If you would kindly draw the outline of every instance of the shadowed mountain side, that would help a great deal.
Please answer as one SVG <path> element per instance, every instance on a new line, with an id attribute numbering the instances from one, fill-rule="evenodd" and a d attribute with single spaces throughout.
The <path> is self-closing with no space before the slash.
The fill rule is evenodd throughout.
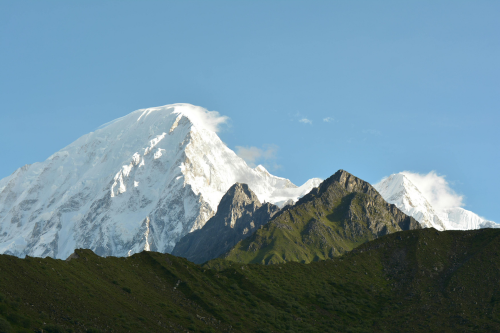
<path id="1" fill-rule="evenodd" d="M 193 262 L 200 264 L 212 259 L 216 258 L 228 251 L 241 240 L 251 235 L 258 228 L 269 221 L 279 210 L 277 206 L 269 203 L 261 204 L 257 197 L 246 184 L 235 183 L 227 192 L 222 199 L 217 209 L 217 213 L 200 229 L 192 232 L 183 237 L 176 245 L 172 253 L 174 255 L 184 257 Z"/>
<path id="2" fill-rule="evenodd" d="M 229 260 L 247 263 L 261 263 L 265 264 L 295 261 L 306 263 L 338 256 L 352 249 L 365 242 L 393 232 L 421 228 L 417 221 L 401 212 L 395 205 L 388 204 L 370 184 L 354 176 L 343 170 L 339 170 L 319 186 L 303 197 L 293 207 L 287 206 L 281 211 L 266 225 L 248 238 L 243 240 L 224 256 Z"/>

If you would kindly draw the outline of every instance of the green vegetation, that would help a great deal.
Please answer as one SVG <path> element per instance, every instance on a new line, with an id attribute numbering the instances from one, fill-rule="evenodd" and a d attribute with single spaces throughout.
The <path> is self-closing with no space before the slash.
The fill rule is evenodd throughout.
<path id="1" fill-rule="evenodd" d="M 404 331 L 427 332 L 500 332 L 500 229 L 437 232 L 433 228 L 393 233 L 364 244 L 340 257 L 306 264 L 294 262 L 272 265 L 244 264 L 218 259 L 201 266 L 167 254 L 144 252 L 128 258 L 100 258 L 88 250 L 76 250 L 78 257 L 69 261 L 34 258 L 21 259 L 6 255 L 0 255 L 0 332 L 187 332 L 399 332 Z"/>
<path id="2" fill-rule="evenodd" d="M 419 224 L 412 218 L 405 215 L 394 206 L 387 203 L 370 184 L 341 170 L 322 183 L 319 189 L 315 189 L 293 206 L 283 210 L 251 236 L 241 241 L 230 250 L 224 257 L 228 260 L 245 263 L 277 264 L 292 261 L 307 263 L 336 257 L 353 249 L 361 244 L 387 234 L 403 230 L 420 228 Z"/>

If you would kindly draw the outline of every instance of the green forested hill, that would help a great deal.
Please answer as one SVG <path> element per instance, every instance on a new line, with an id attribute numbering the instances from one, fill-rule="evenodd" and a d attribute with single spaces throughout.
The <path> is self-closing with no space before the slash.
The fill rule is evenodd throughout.
<path id="1" fill-rule="evenodd" d="M 78 257 L 69 261 L 34 258 L 21 259 L 5 255 L 0 255 L 0 332 L 138 332 L 427 332 L 500 332 L 500 230 L 455 231 L 437 232 L 434 228 L 393 233 L 362 245 L 353 251 L 332 259 L 305 264 L 294 262 L 272 265 L 244 264 L 218 259 L 201 266 L 167 254 L 144 252 L 128 258 L 98 257 L 88 250 L 76 250 Z"/>
<path id="2" fill-rule="evenodd" d="M 228 260 L 247 263 L 259 263 L 266 264 L 293 261 L 305 263 L 335 257 L 353 249 L 363 243 L 381 236 L 398 231 L 421 228 L 419 223 L 399 210 L 396 206 L 387 203 L 371 185 L 343 170 L 340 170 L 327 179 L 318 187 L 302 198 L 292 207 L 285 208 L 251 236 L 241 241 L 228 252 L 224 257 Z"/>

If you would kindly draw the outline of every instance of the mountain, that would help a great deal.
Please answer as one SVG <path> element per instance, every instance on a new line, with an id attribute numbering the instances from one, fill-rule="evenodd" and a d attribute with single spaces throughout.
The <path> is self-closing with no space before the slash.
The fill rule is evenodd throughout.
<path id="1" fill-rule="evenodd" d="M 159 107 L 138 110 L 105 125 L 94 132 L 85 135 L 40 163 L 24 166 L 0 181 L 0 252 L 21 257 L 28 256 L 65 258 L 77 248 L 88 248 L 100 255 L 126 256 L 144 250 L 171 252 L 178 240 L 191 231 L 201 228 L 215 213 L 221 198 L 235 182 L 247 183 L 261 201 L 281 203 L 291 199 L 295 201 L 320 181 L 314 178 L 299 188 L 289 180 L 271 175 L 263 166 L 252 169 L 222 142 L 214 131 L 214 113 L 189 104 L 173 104 Z"/>
<path id="2" fill-rule="evenodd" d="M 379 183 L 374 185 L 374 187 L 386 201 L 397 206 L 403 212 L 413 217 L 423 225 L 421 226 L 429 228 L 432 227 L 438 230 L 444 230 L 447 228 L 439 215 L 438 215 L 430 204 L 414 184 L 403 174 L 399 173 L 400 174 L 394 174 L 386 178 Z"/>
<path id="3" fill-rule="evenodd" d="M 0 332 L 273 332 L 500 332 L 500 229 L 441 232 L 428 228 L 394 233 L 364 244 L 340 257 L 306 264 L 293 262 L 274 265 L 249 265 L 216 259 L 201 267 L 185 259 L 166 254 L 145 251 L 126 258 L 100 257 L 88 250 L 76 250 L 69 261 L 27 257 L 23 259 L 0 254 Z"/>
<path id="4" fill-rule="evenodd" d="M 363 243 L 394 232 L 421 228 L 417 221 L 403 213 L 394 205 L 388 204 L 376 190 L 368 183 L 354 176 L 343 170 L 339 170 L 319 186 L 303 197 L 293 206 L 286 206 L 265 225 L 251 236 L 241 241 L 224 256 L 227 260 L 246 263 L 261 263 L 266 264 L 296 261 L 305 263 L 335 257 L 353 249 Z"/>
<path id="5" fill-rule="evenodd" d="M 279 211 L 279 207 L 270 203 L 261 204 L 257 197 L 246 184 L 235 183 L 228 191 L 221 200 L 216 213 L 203 227 L 188 234 L 181 238 L 172 251 L 173 255 L 184 257 L 193 262 L 200 264 L 212 259 L 216 258 L 228 251 L 241 240 L 251 235 L 261 226 L 265 224 Z"/>
<path id="6" fill-rule="evenodd" d="M 432 227 L 438 230 L 470 230 L 482 228 L 499 228 L 500 226 L 494 222 L 485 220 L 474 213 L 459 207 L 446 209 L 442 211 L 437 212 L 413 183 L 402 173 L 390 175 L 374 186 L 375 188 L 387 202 L 394 204 L 403 212 L 413 217 L 420 222 L 423 227 Z"/>

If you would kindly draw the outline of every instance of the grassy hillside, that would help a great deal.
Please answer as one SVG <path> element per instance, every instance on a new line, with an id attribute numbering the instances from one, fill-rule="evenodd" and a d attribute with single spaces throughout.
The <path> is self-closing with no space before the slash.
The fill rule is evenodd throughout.
<path id="1" fill-rule="evenodd" d="M 101 258 L 86 250 L 77 250 L 79 258 L 68 261 L 34 258 L 21 259 L 5 255 L 0 255 L 0 332 L 80 332 L 388 332 L 500 332 L 500 230 L 457 231 L 437 232 L 433 228 L 395 233 L 364 244 L 349 253 L 334 259 L 304 264 L 294 262 L 273 265 L 241 264 L 218 259 L 201 266 L 167 254 L 144 252 L 128 258 Z"/>
<path id="2" fill-rule="evenodd" d="M 224 257 L 228 260 L 237 262 L 269 264 L 282 263 L 292 261 L 306 263 L 335 257 L 353 249 L 361 244 L 387 234 L 403 230 L 420 228 L 419 223 L 403 213 L 396 207 L 387 203 L 371 185 L 343 170 L 340 170 L 296 203 L 293 207 L 286 208 L 248 238 L 243 240 L 233 247 Z"/>

